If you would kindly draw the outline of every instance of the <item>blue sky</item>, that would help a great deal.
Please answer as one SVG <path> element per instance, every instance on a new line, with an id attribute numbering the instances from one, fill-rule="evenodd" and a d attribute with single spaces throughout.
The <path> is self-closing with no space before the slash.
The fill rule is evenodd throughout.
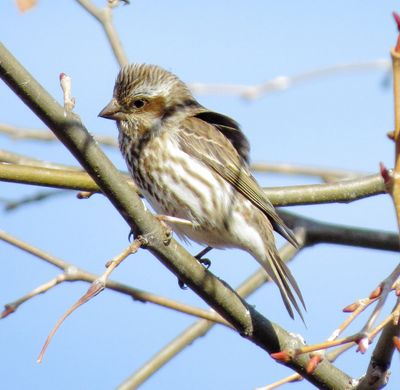
<path id="1" fill-rule="evenodd" d="M 398 3 L 390 1 L 346 1 L 326 2 L 302 1 L 212 1 L 192 2 L 148 0 L 115 9 L 114 20 L 130 62 L 154 63 L 171 70 L 186 82 L 246 84 L 256 84 L 281 75 L 288 76 L 331 65 L 388 58 L 397 37 L 391 13 Z M 47 334 L 58 318 L 88 287 L 83 283 L 68 283 L 32 300 L 1 322 L 0 340 L 1 352 L 0 378 L 3 388 L 111 389 L 115 387 L 195 320 L 190 317 L 148 304 L 137 303 L 122 295 L 106 291 L 71 316 L 58 332 L 42 364 L 36 365 L 36 357 Z M 387 74 L 381 70 L 345 73 L 304 83 L 284 91 L 269 94 L 255 101 L 246 101 L 236 96 L 198 95 L 199 101 L 208 108 L 233 116 L 240 124 L 251 142 L 251 161 L 278 162 L 346 169 L 370 173 L 377 172 L 380 160 L 390 167 L 393 162 L 393 145 L 384 135 L 393 128 L 392 96 Z M 73 1 L 41 1 L 31 12 L 20 14 L 11 0 L 0 3 L 0 40 L 58 101 L 62 100 L 58 76 L 63 71 L 72 77 L 77 112 L 92 133 L 117 136 L 115 125 L 96 116 L 110 98 L 118 67 L 99 24 Z M 249 299 L 262 313 L 291 331 L 301 333 L 310 344 L 327 338 L 344 318 L 341 309 L 356 299 L 364 297 L 397 265 L 398 257 L 392 253 L 326 245 L 320 245 L 303 251 L 290 266 L 307 302 L 306 329 L 300 320 L 292 321 L 287 315 L 275 286 L 269 285 L 262 288 Z M 38 247 L 95 273 L 102 273 L 105 263 L 127 245 L 128 227 L 106 199 L 98 195 L 86 200 L 77 200 L 72 193 L 2 214 L 0 228 Z M 149 380 L 142 388 L 249 389 L 268 384 L 290 373 L 288 369 L 274 363 L 262 350 L 222 327 L 215 327 L 207 336 L 196 342 Z M 292 207 L 295 212 L 330 222 L 395 231 L 396 224 L 390 197 L 380 196 L 351 204 Z M 197 306 L 206 307 L 190 290 L 179 290 L 175 277 L 148 253 L 143 251 L 130 258 L 112 274 L 113 279 Z M 0 275 L 0 304 L 10 302 L 58 274 L 56 269 L 1 242 L 2 271 Z M 235 286 L 258 268 L 250 255 L 235 251 L 213 251 L 210 255 L 213 273 Z M 75 164 L 74 159 L 62 145 L 13 140 L 0 136 L 1 148 L 60 163 Z M 4 84 L 0 83 L 0 122 L 42 129 L 42 124 Z M 363 375 L 370 357 L 350 351 L 336 363 L 353 377 Z M 38 188 L 0 182 L 0 198 L 15 199 L 38 192 Z M 315 178 L 257 175 L 264 186 L 315 183 Z M 399 360 L 397 355 L 393 361 L 389 389 L 400 387 Z M 106 152 L 120 169 L 126 168 L 118 151 L 105 147 Z M 364 316 L 351 329 L 355 331 L 363 326 Z M 298 389 L 310 388 L 306 382 L 295 384 Z M 194 254 L 200 248 L 193 244 L 189 249 Z"/>

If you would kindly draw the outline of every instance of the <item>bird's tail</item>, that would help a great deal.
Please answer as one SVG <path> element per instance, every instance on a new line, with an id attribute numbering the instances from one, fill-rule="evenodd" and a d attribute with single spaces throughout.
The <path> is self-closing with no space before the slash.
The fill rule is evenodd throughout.
<path id="1" fill-rule="evenodd" d="M 304 319 L 300 308 L 295 296 L 295 293 L 306 311 L 304 300 L 299 287 L 295 279 L 287 266 L 280 257 L 278 252 L 275 247 L 268 248 L 267 257 L 266 259 L 258 260 L 269 276 L 277 285 L 280 291 L 283 301 L 288 312 L 293 319 L 294 315 L 292 307 L 293 306 L 303 321 L 304 323 Z"/>

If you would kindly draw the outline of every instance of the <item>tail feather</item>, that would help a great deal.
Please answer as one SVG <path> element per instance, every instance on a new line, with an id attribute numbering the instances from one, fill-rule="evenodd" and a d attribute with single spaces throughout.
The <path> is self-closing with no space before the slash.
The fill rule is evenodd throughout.
<path id="1" fill-rule="evenodd" d="M 290 316 L 294 318 L 293 307 L 296 311 L 304 323 L 303 315 L 292 289 L 293 289 L 305 310 L 306 310 L 304 300 L 298 285 L 286 264 L 281 259 L 277 251 L 274 248 L 268 251 L 268 258 L 264 260 L 258 260 L 265 270 L 270 278 L 276 283 L 280 291 L 281 297 Z"/>

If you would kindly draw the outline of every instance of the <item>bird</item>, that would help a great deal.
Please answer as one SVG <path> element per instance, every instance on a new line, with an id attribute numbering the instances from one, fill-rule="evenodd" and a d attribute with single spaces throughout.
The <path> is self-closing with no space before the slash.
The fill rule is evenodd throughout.
<path id="1" fill-rule="evenodd" d="M 303 320 L 299 302 L 306 308 L 299 286 L 286 264 L 281 259 L 275 243 L 274 230 L 280 234 L 294 246 L 298 245 L 295 236 L 278 214 L 251 173 L 249 166 L 249 142 L 236 121 L 225 115 L 207 109 L 196 100 L 187 85 L 174 74 L 156 65 L 146 64 L 129 64 L 121 68 L 115 82 L 112 99 L 99 113 L 99 117 L 115 120 L 119 132 L 118 139 L 119 146 L 133 180 L 157 214 L 178 236 L 212 248 L 236 248 L 246 251 L 255 258 L 278 287 L 284 304 L 290 316 L 294 318 L 293 307 Z"/>

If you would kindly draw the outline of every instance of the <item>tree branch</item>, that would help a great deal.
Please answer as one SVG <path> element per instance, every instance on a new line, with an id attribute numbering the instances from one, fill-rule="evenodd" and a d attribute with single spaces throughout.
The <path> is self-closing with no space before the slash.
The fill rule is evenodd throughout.
<path id="1" fill-rule="evenodd" d="M 384 58 L 371 61 L 367 61 L 335 65 L 311 70 L 291 76 L 278 76 L 260 84 L 252 85 L 217 84 L 190 83 L 189 86 L 192 91 L 197 94 L 228 95 L 238 96 L 245 99 L 252 100 L 257 99 L 269 93 L 279 91 L 285 90 L 294 85 L 316 79 L 350 71 L 358 71 L 363 70 L 367 71 L 375 69 L 389 71 L 390 67 L 390 62 Z"/>
<path id="2" fill-rule="evenodd" d="M 375 195 L 382 194 L 386 192 L 385 186 L 382 177 L 378 174 L 377 174 L 350 180 L 346 180 L 330 184 L 317 184 L 298 186 L 274 187 L 264 188 L 265 193 L 272 204 L 278 207 L 283 206 L 316 204 L 331 203 L 347 203 Z M 57 170 L 40 166 L 10 164 L 0 163 L 0 181 L 5 181 L 36 185 L 86 191 L 99 192 L 99 187 L 90 178 L 85 172 L 74 172 L 72 167 L 66 170 L 58 169 L 59 166 L 54 166 Z M 124 176 L 133 188 L 136 188 L 128 175 Z"/>
<path id="3" fill-rule="evenodd" d="M 110 45 L 113 51 L 114 55 L 118 62 L 121 67 L 127 64 L 128 60 L 123 50 L 122 45 L 117 32 L 112 21 L 112 7 L 109 5 L 103 8 L 104 9 L 99 8 L 89 0 L 76 0 L 80 5 L 100 23 L 103 28 Z"/>
<path id="4" fill-rule="evenodd" d="M 63 271 L 60 275 L 29 293 L 23 297 L 5 305 L 7 315 L 14 311 L 23 303 L 39 294 L 47 291 L 51 288 L 62 282 L 69 282 L 82 281 L 91 283 L 98 279 L 98 275 L 89 272 L 29 244 L 0 230 L 0 240 L 5 242 L 28 253 L 41 259 Z M 153 303 L 154 304 L 190 315 L 205 319 L 209 321 L 226 324 L 226 323 L 217 313 L 178 302 L 177 301 L 142 290 L 137 289 L 113 280 L 106 280 L 106 287 L 114 291 L 130 296 L 136 301 Z"/>

